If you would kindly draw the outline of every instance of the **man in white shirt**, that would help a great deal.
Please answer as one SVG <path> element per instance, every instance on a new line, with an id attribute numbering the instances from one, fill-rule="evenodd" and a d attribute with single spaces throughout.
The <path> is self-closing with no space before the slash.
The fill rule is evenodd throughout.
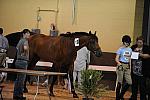
<path id="1" fill-rule="evenodd" d="M 81 72 L 82 70 L 86 70 L 86 66 L 90 63 L 90 52 L 86 47 L 82 47 L 81 49 L 77 51 L 77 55 L 76 59 L 74 63 L 74 70 L 73 75 L 74 81 L 75 83 L 77 77 L 78 80 L 78 84 L 82 83 L 81 82 Z"/>

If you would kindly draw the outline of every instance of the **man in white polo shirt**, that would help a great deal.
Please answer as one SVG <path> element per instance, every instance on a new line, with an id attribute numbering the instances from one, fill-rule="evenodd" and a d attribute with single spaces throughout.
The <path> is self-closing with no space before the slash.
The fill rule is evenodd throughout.
<path id="1" fill-rule="evenodd" d="M 74 83 L 77 77 L 78 80 L 78 84 L 82 83 L 81 82 L 81 71 L 86 69 L 86 67 L 90 62 L 90 51 L 86 48 L 88 47 L 82 47 L 81 49 L 77 51 L 77 55 L 76 59 L 74 63 L 74 70 L 73 75 L 74 81 Z"/>

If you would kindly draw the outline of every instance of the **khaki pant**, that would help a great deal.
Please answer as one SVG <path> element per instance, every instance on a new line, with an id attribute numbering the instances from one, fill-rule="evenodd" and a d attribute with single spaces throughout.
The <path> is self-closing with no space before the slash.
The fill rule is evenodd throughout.
<path id="1" fill-rule="evenodd" d="M 117 82 L 121 83 L 122 84 L 123 83 L 123 79 L 125 79 L 126 83 L 128 83 L 130 86 L 132 83 L 131 75 L 131 71 L 129 65 L 130 64 L 123 64 L 122 62 L 122 66 L 117 66 L 116 72 L 117 76 Z"/>
<path id="2" fill-rule="evenodd" d="M 5 62 L 6 57 L 6 53 L 0 53 L 0 66 L 3 66 Z"/>

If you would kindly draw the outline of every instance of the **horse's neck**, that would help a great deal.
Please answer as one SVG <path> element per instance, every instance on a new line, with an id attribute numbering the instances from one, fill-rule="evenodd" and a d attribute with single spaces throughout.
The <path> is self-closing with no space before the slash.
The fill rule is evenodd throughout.
<path id="1" fill-rule="evenodd" d="M 77 48 L 75 50 L 77 51 L 83 47 L 88 45 L 89 37 L 87 36 L 83 36 L 79 38 L 79 45 L 74 47 Z"/>

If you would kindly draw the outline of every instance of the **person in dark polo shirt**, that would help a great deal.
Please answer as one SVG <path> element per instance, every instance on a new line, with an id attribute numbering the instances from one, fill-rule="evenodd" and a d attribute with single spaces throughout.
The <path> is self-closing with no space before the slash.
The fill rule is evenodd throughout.
<path id="1" fill-rule="evenodd" d="M 19 42 L 17 45 L 17 59 L 15 63 L 16 68 L 21 69 L 27 69 L 29 57 L 29 52 L 28 39 L 30 35 L 30 31 L 27 29 L 25 29 L 21 32 L 23 32 L 23 37 Z M 16 100 L 25 100 L 26 98 L 27 97 L 23 97 L 24 83 L 26 76 L 26 74 L 22 73 L 21 74 L 17 74 L 17 76 L 16 80 L 14 84 L 14 88 L 13 99 Z"/>
<path id="2" fill-rule="evenodd" d="M 131 63 L 132 67 L 131 75 L 132 77 L 132 95 L 130 99 L 131 100 L 137 100 L 138 87 L 139 87 L 140 95 L 140 100 L 150 100 L 150 88 L 149 88 L 150 86 L 147 84 L 146 86 L 146 81 L 149 82 L 146 80 L 150 80 L 150 47 L 146 45 L 144 45 L 144 40 L 142 36 L 138 37 L 136 40 L 136 44 L 131 47 L 134 52 L 139 52 L 139 58 L 137 59 L 132 59 L 132 65 Z M 147 93 L 146 91 L 147 88 Z M 147 96 L 145 95 L 148 94 Z"/>

